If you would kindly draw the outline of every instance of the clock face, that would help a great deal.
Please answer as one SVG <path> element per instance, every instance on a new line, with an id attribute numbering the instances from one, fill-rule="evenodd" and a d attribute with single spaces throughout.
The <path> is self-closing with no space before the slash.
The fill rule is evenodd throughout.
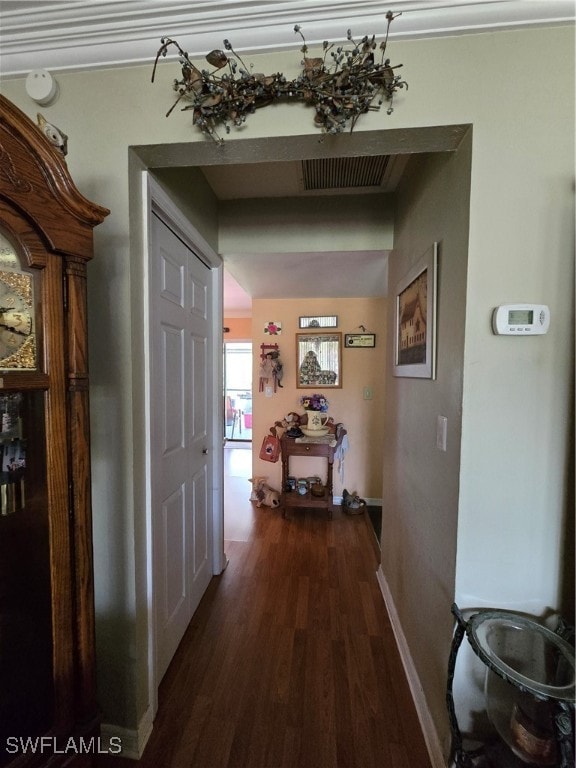
<path id="1" fill-rule="evenodd" d="M 36 370 L 36 348 L 33 309 L 33 282 L 31 274 L 19 270 L 19 259 L 9 240 L 0 234 L 0 369 L 29 370 Z"/>
<path id="2" fill-rule="evenodd" d="M 24 298 L 15 290 L 0 279 L 0 360 L 12 355 L 23 346 L 32 334 L 32 320 L 31 311 Z"/>

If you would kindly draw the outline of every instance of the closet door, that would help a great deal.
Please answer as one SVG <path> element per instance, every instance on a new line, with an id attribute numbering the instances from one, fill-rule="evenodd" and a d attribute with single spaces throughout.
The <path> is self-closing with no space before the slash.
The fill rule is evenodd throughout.
<path id="1" fill-rule="evenodd" d="M 150 256 L 151 358 L 151 480 L 154 569 L 156 680 L 161 680 L 212 576 L 212 519 L 208 478 L 211 458 L 208 452 L 209 434 L 208 384 L 209 380 L 208 347 L 210 328 L 210 271 L 179 236 L 155 214 L 152 221 L 152 247 Z"/>

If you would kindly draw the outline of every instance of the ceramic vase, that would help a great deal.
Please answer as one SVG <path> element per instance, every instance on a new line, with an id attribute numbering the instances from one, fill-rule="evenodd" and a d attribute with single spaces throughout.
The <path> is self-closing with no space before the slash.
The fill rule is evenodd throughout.
<path id="1" fill-rule="evenodd" d="M 329 418 L 327 414 L 319 411 L 315 411 L 307 410 L 308 422 L 305 428 L 310 431 L 322 431 L 324 428 Z"/>

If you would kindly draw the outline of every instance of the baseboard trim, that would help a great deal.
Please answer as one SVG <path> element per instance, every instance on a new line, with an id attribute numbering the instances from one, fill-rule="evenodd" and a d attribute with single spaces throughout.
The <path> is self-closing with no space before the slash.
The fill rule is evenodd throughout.
<path id="1" fill-rule="evenodd" d="M 369 537 L 376 562 L 377 569 L 381 562 L 381 548 L 380 543 L 377 538 L 372 522 L 368 514 L 367 513 L 361 516 L 364 518 L 365 524 L 367 528 Z"/>
<path id="2" fill-rule="evenodd" d="M 433 768 L 447 768 L 447 764 L 442 751 L 437 732 L 429 712 L 422 688 L 399 618 L 390 590 L 383 572 L 381 566 L 377 569 L 377 577 L 380 588 L 391 622 L 395 638 L 414 703 L 428 752 Z"/>
<path id="3" fill-rule="evenodd" d="M 137 729 L 129 729 L 111 724 L 103 723 L 101 727 L 101 734 L 103 746 L 110 744 L 116 746 L 119 742 L 122 747 L 121 753 L 115 752 L 116 756 L 136 760 L 141 758 L 153 728 L 153 720 L 151 708 L 149 708 L 141 719 Z"/>

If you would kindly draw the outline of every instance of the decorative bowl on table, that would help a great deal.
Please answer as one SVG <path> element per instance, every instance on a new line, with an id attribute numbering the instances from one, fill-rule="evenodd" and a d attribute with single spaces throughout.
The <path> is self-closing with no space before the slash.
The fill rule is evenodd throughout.
<path id="1" fill-rule="evenodd" d="M 319 429 L 315 429 L 311 430 L 307 429 L 305 426 L 301 426 L 300 429 L 306 436 L 311 437 L 318 437 L 326 435 L 329 431 L 329 427 L 323 427 Z"/>

